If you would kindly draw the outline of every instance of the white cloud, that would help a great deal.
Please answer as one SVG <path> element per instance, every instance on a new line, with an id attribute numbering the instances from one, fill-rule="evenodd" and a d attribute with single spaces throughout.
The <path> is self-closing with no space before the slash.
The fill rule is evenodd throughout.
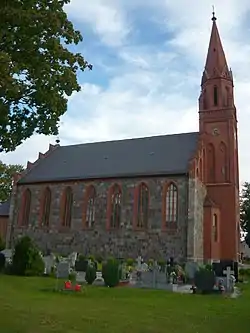
<path id="1" fill-rule="evenodd" d="M 124 63 L 119 69 L 111 71 L 113 75 L 106 88 L 99 86 L 97 82 L 84 84 L 82 92 L 75 94 L 70 98 L 69 111 L 63 118 L 60 136 L 62 144 L 69 144 L 90 141 L 95 141 L 171 133 L 185 132 L 198 130 L 198 110 L 197 101 L 199 93 L 199 85 L 207 51 L 211 27 L 211 2 L 207 0 L 200 1 L 190 0 L 187 7 L 187 0 L 149 0 L 145 1 L 139 0 L 130 1 L 122 0 L 98 0 L 87 2 L 73 0 L 68 9 L 71 19 L 86 22 L 106 45 L 119 46 L 116 50 L 117 54 Z M 250 48 L 247 44 L 249 38 L 242 23 L 247 12 L 250 8 L 249 0 L 236 1 L 232 0 L 215 0 L 216 12 L 218 19 L 218 25 L 228 61 L 233 70 L 235 78 L 235 97 L 239 122 L 240 175 L 242 180 L 250 180 L 248 168 L 250 160 L 248 120 L 250 113 L 249 99 L 250 83 Z M 129 14 L 128 10 L 132 10 L 139 15 L 141 6 L 150 6 L 150 10 L 158 27 L 162 31 L 170 29 L 174 36 L 171 42 L 171 51 L 166 50 L 167 43 L 159 50 L 152 44 L 134 46 L 128 37 L 128 33 L 133 34 L 133 30 L 127 18 Z M 13 153 L 0 156 L 5 161 L 13 163 L 23 163 L 30 159 L 36 159 L 39 151 L 47 151 L 49 142 L 55 143 L 55 138 L 46 138 L 36 136 L 26 142 Z M 148 35 L 145 30 L 145 40 Z"/>
<path id="2" fill-rule="evenodd" d="M 111 0 L 107 1 L 99 0 L 84 1 L 80 0 L 72 0 L 70 4 L 65 6 L 66 9 L 72 20 L 78 21 L 78 23 L 84 22 L 90 25 L 90 26 L 95 33 L 100 36 L 101 40 L 105 43 L 112 46 L 118 46 L 122 44 L 125 38 L 128 34 L 130 29 L 127 23 L 126 16 L 124 12 L 122 12 L 117 1 L 115 0 Z"/>

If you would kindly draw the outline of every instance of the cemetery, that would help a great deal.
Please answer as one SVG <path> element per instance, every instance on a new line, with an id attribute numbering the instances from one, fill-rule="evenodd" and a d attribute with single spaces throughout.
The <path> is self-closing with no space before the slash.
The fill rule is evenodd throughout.
<path id="1" fill-rule="evenodd" d="M 20 270 L 26 265 L 20 264 L 29 248 L 35 245 L 25 236 L 16 246 L 14 251 L 6 249 L 0 253 L 0 297 L 1 328 L 5 332 L 13 324 L 13 332 L 30 332 L 38 322 L 43 322 L 42 329 L 38 332 L 53 332 L 53 326 L 57 327 L 56 332 L 79 332 L 83 329 L 88 332 L 141 332 L 141 328 L 145 326 L 145 332 L 165 332 L 164 328 L 167 323 L 173 332 L 178 332 L 183 328 L 188 332 L 193 332 L 191 328 L 195 326 L 195 332 L 211 332 L 211 328 L 219 328 L 221 324 L 216 319 L 223 309 L 220 319 L 226 325 L 231 322 L 233 328 L 227 332 L 235 332 L 234 326 L 237 321 L 241 328 L 248 317 L 248 304 L 250 297 L 249 277 L 241 268 L 239 277 L 237 265 L 231 262 L 222 262 L 211 265 L 200 265 L 196 262 L 178 263 L 172 257 L 167 260 L 152 260 L 144 261 L 142 257 L 133 258 L 109 258 L 105 260 L 91 256 L 86 256 L 76 253 L 72 253 L 65 257 L 51 253 L 42 254 L 34 247 L 33 256 L 35 263 L 33 268 L 31 261 L 25 271 Z M 32 312 L 32 319 L 28 321 L 29 331 L 26 327 L 25 318 Z M 12 315 L 20 320 L 21 325 L 14 320 L 9 320 Z M 78 328 L 74 330 L 64 330 L 64 326 Z M 106 323 L 113 325 L 113 329 L 107 329 Z M 183 325 L 177 321 L 180 315 L 183 320 Z M 242 319 L 242 323 L 235 319 L 238 315 Z M 205 327 L 201 326 L 202 321 L 207 321 Z M 192 323 L 187 320 L 191 315 Z M 39 317 L 42 310 L 43 318 Z M 233 309 L 231 301 L 235 302 Z M 236 311 L 234 319 L 232 312 Z M 156 324 L 157 330 L 153 329 Z M 158 318 L 155 323 L 154 318 Z"/>

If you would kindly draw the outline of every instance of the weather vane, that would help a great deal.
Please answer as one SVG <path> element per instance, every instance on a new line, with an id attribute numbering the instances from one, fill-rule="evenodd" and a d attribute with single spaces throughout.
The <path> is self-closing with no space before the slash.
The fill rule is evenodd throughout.
<path id="1" fill-rule="evenodd" d="M 213 4 L 212 9 L 212 21 L 216 21 L 215 12 L 215 8 Z"/>

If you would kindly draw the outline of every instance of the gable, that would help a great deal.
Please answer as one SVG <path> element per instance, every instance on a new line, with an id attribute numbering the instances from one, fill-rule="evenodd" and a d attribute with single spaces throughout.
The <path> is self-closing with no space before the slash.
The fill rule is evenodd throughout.
<path id="1" fill-rule="evenodd" d="M 189 162 L 193 156 L 197 148 L 198 140 L 198 132 L 188 133 L 141 138 L 115 141 L 91 143 L 68 146 L 60 146 L 45 158 L 40 161 L 35 167 L 30 169 L 24 177 L 20 179 L 18 183 L 30 183 L 85 179 L 129 177 L 155 175 L 163 175 L 184 174 L 188 172 Z"/>

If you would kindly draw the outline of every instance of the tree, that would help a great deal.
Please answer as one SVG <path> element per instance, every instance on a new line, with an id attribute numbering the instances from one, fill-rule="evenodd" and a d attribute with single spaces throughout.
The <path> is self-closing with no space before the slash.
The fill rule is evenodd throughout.
<path id="1" fill-rule="evenodd" d="M 245 182 L 242 189 L 241 193 L 240 202 L 240 221 L 242 230 L 246 233 L 245 240 L 248 246 L 250 247 L 250 183 L 246 182 Z"/>
<path id="2" fill-rule="evenodd" d="M 70 52 L 67 47 L 70 43 L 76 45 L 83 40 L 81 33 L 75 30 L 72 23 L 68 19 L 63 7 L 71 1 L 69 0 L 9 0 L 0 2 L 0 151 L 12 151 L 26 139 L 34 133 L 49 135 L 57 135 L 60 116 L 66 112 L 67 104 L 67 96 L 71 96 L 74 91 L 80 91 L 81 88 L 77 80 L 77 71 L 83 71 L 87 68 L 92 69 L 91 65 L 85 60 L 81 54 Z"/>
<path id="3" fill-rule="evenodd" d="M 22 165 L 9 165 L 5 164 L 0 161 L 0 203 L 3 202 L 7 201 L 9 198 L 11 193 L 12 187 L 13 178 L 14 174 L 21 172 L 25 169 L 24 168 Z"/>

